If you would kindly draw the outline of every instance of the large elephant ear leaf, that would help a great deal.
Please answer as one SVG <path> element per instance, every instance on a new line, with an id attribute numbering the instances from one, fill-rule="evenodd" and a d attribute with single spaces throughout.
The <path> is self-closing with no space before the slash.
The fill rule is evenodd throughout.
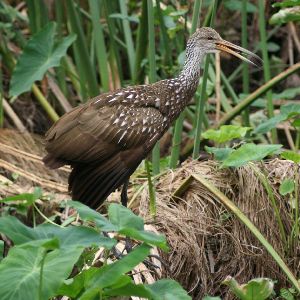
<path id="1" fill-rule="evenodd" d="M 41 80 L 48 69 L 52 67 L 59 66 L 61 58 L 65 55 L 68 48 L 74 41 L 76 39 L 76 35 L 72 34 L 64 38 L 55 44 L 55 35 L 56 23 L 50 22 L 30 39 L 25 46 L 18 60 L 15 68 L 13 72 L 10 88 L 10 96 L 17 96 L 24 92 L 29 91 L 33 83 L 38 80 Z"/>

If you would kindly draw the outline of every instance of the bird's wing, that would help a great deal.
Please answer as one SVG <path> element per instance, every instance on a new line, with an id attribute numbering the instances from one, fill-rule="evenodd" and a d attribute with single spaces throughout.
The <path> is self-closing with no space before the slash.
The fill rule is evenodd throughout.
<path id="1" fill-rule="evenodd" d="M 44 158 L 44 162 L 51 167 L 58 167 L 64 164 L 71 164 L 73 169 L 69 178 L 69 188 L 72 192 L 73 199 L 78 200 L 94 208 L 103 202 L 107 196 L 124 182 L 134 171 L 162 134 L 163 116 L 155 107 L 135 107 L 131 105 L 124 106 L 120 104 L 98 108 L 92 104 L 77 108 L 64 116 L 50 129 L 46 136 L 48 155 Z"/>
<path id="2" fill-rule="evenodd" d="M 46 135 L 46 149 L 50 156 L 60 161 L 71 164 L 76 162 L 85 163 L 97 161 L 103 161 L 118 152 L 136 148 L 142 145 L 145 151 L 152 145 L 152 141 L 156 139 L 162 131 L 163 117 L 159 111 L 152 107 L 136 107 L 129 105 L 123 105 L 105 106 L 101 108 L 97 108 L 91 103 L 90 105 L 77 108 L 64 116 L 50 129 Z"/>

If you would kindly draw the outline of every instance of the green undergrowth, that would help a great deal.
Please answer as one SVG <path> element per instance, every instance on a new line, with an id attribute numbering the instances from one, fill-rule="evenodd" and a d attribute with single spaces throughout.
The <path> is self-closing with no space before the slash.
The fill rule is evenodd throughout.
<path id="1" fill-rule="evenodd" d="M 144 221 L 129 210 L 118 204 L 111 204 L 108 209 L 108 218 L 103 216 L 97 212 L 78 202 L 72 201 L 65 202 L 68 210 L 76 210 L 59 225 L 54 222 L 55 216 L 45 219 L 43 223 L 32 227 L 27 226 L 16 217 L 7 213 L 13 211 L 17 214 L 25 214 L 24 208 L 27 207 L 27 214 L 32 207 L 35 212 L 32 216 L 34 225 L 36 221 L 36 216 L 42 213 L 37 206 L 36 201 L 42 197 L 41 190 L 37 188 L 33 194 L 23 194 L 1 200 L 8 205 L 0 218 L 0 232 L 6 236 L 6 244 L 1 243 L 0 282 L 0 299 L 22 300 L 27 299 L 43 300 L 65 295 L 73 299 L 109 299 L 114 296 L 137 296 L 149 299 L 161 300 L 166 299 L 191 299 L 178 283 L 169 279 L 159 280 L 152 284 L 135 284 L 132 278 L 136 266 L 147 259 L 153 245 L 165 251 L 169 250 L 165 238 L 166 237 L 144 230 Z M 136 241 L 136 246 L 132 251 L 118 259 L 111 260 L 111 252 L 121 236 L 130 238 Z M 98 249 L 102 249 L 102 256 L 96 263 L 92 261 Z M 107 236 L 108 232 L 116 233 L 115 238 Z M 74 222 L 76 213 L 80 216 L 80 221 Z M 3 257 L 4 248 L 6 255 Z"/>

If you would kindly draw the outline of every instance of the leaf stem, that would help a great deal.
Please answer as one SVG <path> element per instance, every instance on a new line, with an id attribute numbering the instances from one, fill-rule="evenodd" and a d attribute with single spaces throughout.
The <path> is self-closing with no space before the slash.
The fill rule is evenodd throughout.
<path id="1" fill-rule="evenodd" d="M 40 90 L 37 86 L 38 85 L 34 84 L 32 86 L 32 90 L 37 99 L 40 103 L 41 105 L 47 113 L 48 115 L 54 122 L 58 120 L 59 118 L 59 117 L 53 108 L 49 103 Z"/>

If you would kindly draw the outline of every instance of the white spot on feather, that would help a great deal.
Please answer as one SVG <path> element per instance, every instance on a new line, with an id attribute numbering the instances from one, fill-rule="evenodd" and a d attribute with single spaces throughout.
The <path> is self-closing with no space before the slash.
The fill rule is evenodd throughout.
<path id="1" fill-rule="evenodd" d="M 124 131 L 118 142 L 119 145 L 120 142 L 123 138 L 127 132 L 127 131 L 128 130 Z"/>
<path id="2" fill-rule="evenodd" d="M 115 97 L 113 98 L 108 101 L 109 103 L 112 102 L 116 101 L 116 100 L 119 98 Z"/>

